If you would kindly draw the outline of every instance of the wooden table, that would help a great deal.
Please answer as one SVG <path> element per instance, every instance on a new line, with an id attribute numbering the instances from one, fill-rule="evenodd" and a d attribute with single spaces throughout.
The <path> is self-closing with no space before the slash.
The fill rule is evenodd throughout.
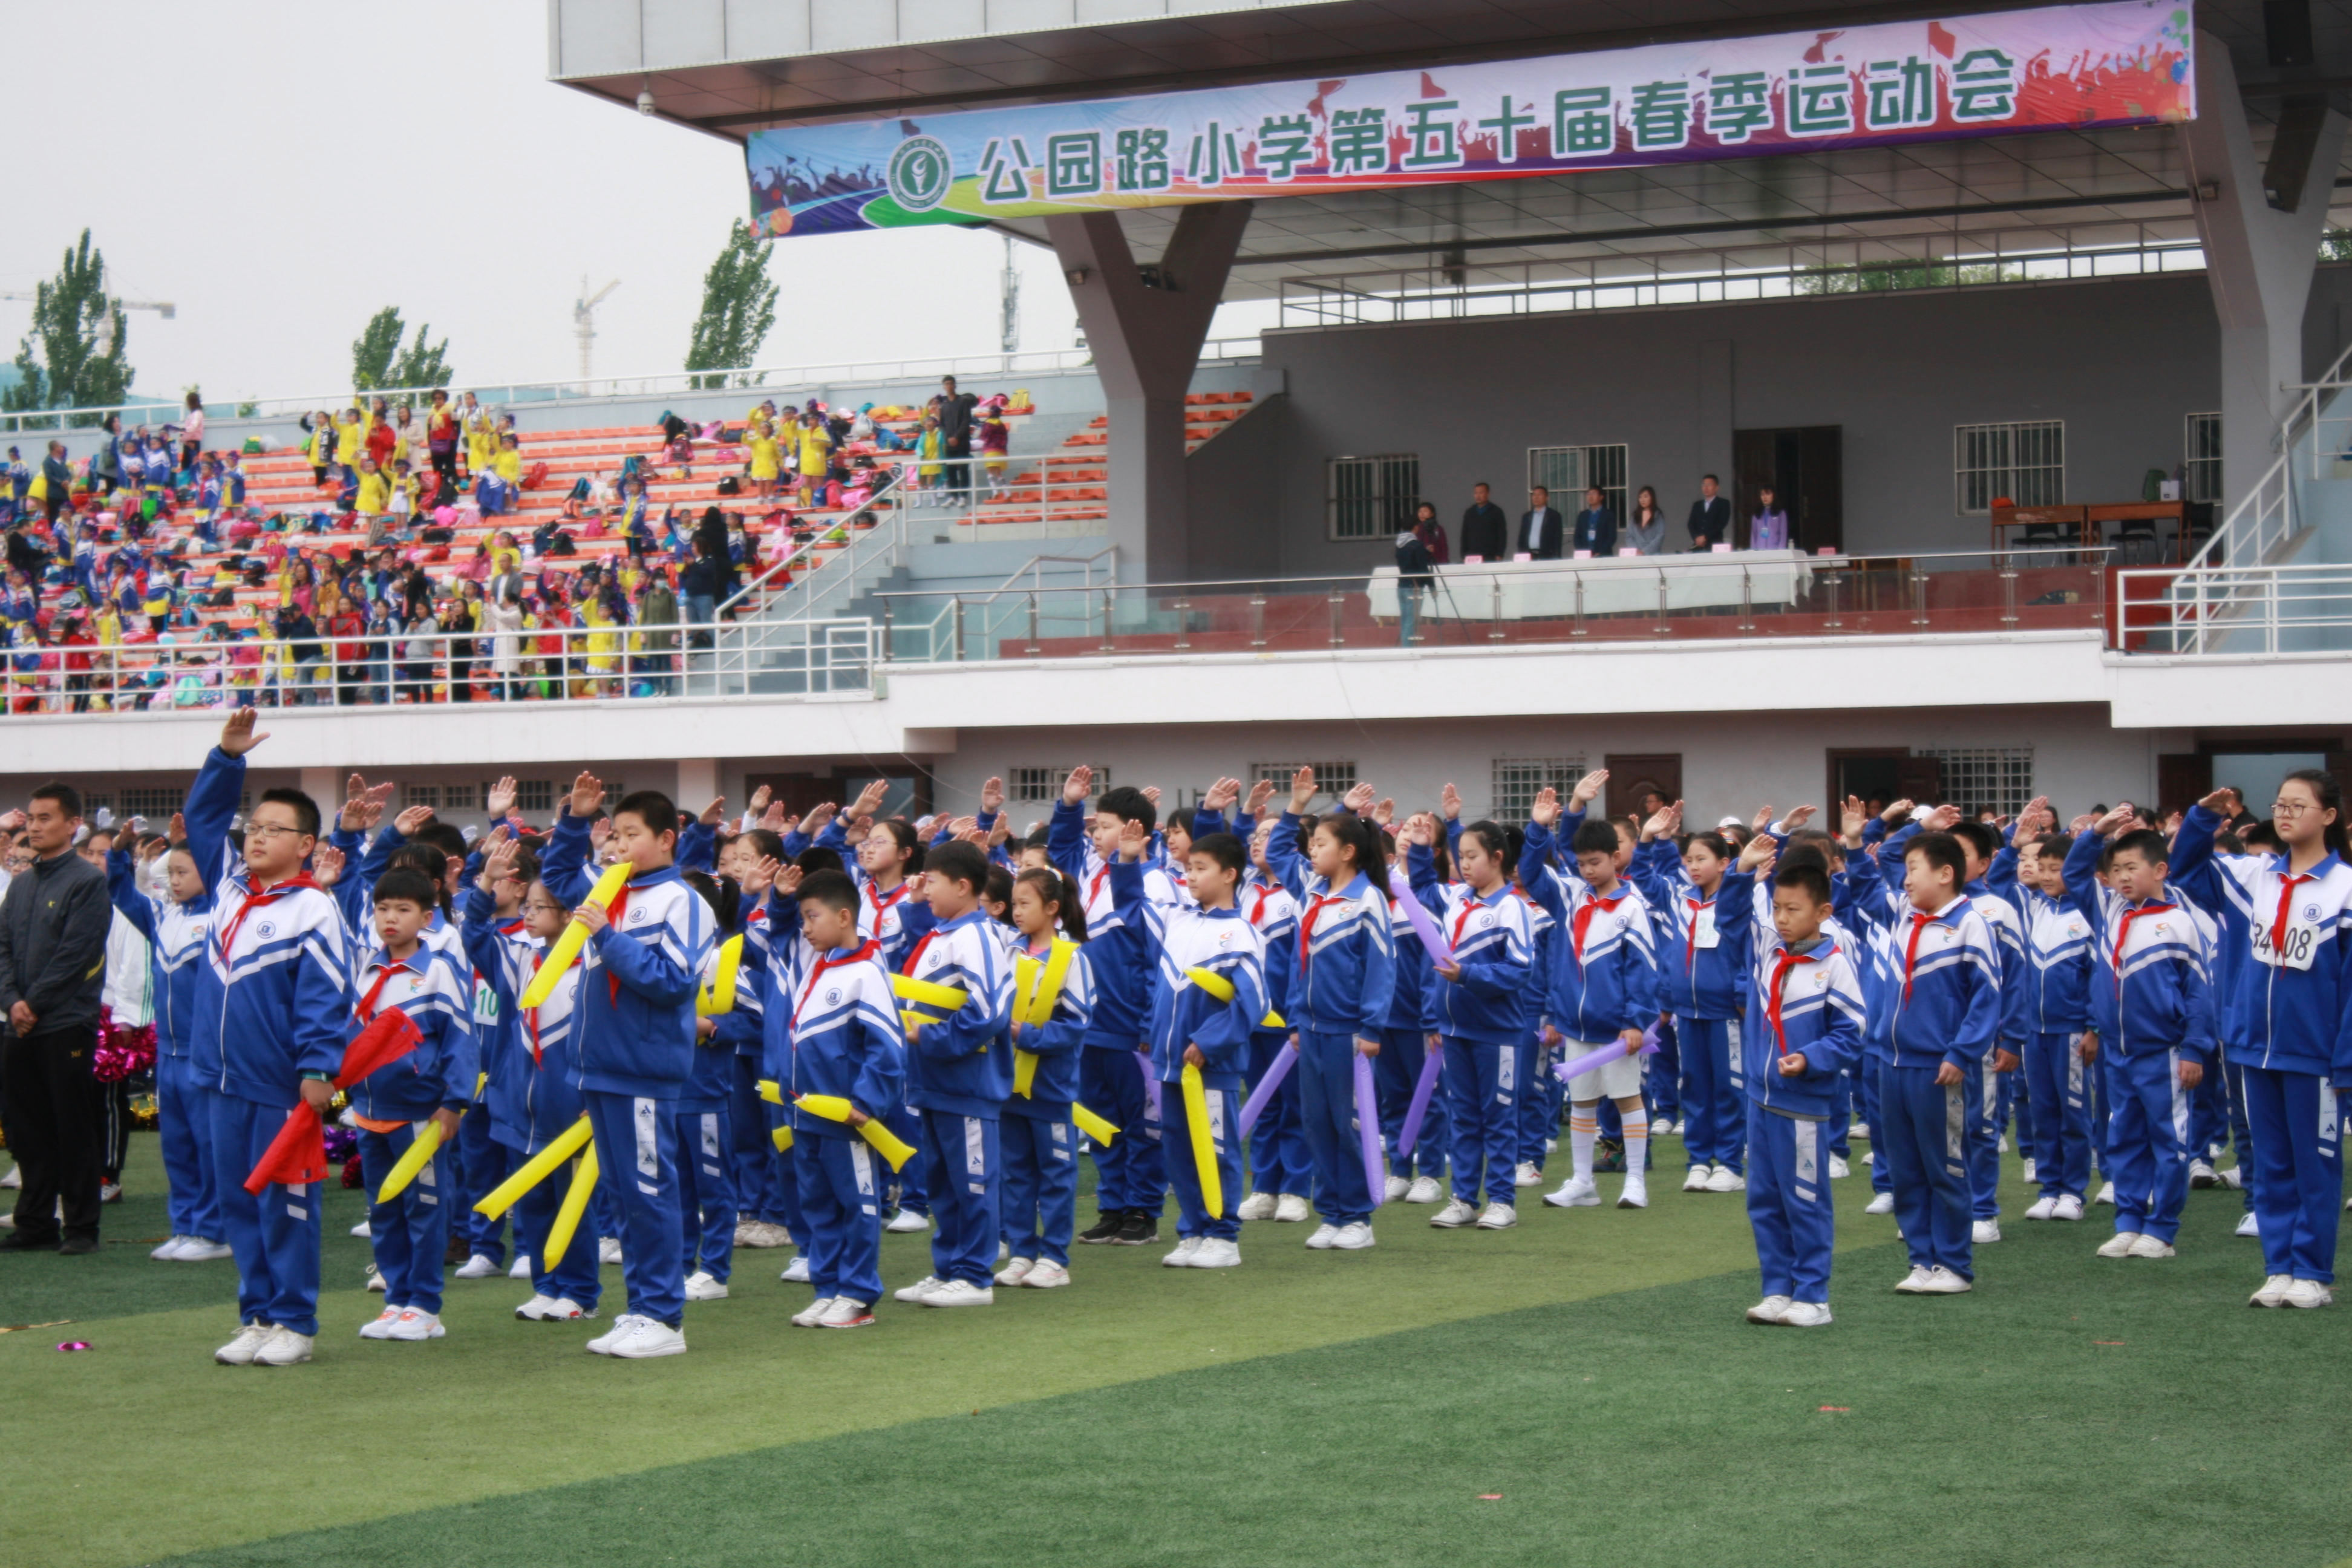
<path id="1" fill-rule="evenodd" d="M 2015 528 L 2049 526 L 2074 530 L 2078 544 L 2086 549 L 2097 543 L 2097 534 L 2089 514 L 2097 509 L 2078 505 L 1993 508 L 1990 519 L 1991 549 L 1997 553 L 2004 549 L 2003 531 Z"/>

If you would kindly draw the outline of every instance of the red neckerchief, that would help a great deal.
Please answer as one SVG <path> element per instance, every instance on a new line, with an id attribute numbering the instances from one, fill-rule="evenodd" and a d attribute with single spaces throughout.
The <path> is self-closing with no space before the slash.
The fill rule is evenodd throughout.
<path id="1" fill-rule="evenodd" d="M 1450 946 L 1458 952 L 1469 920 L 1474 912 L 1485 907 L 1482 898 L 1473 890 L 1461 909 L 1451 937 Z"/>
<path id="2" fill-rule="evenodd" d="M 901 973 L 911 976 L 916 973 L 917 964 L 926 949 L 938 935 L 941 928 L 935 926 L 926 932 L 913 948 L 902 968 Z"/>
<path id="3" fill-rule="evenodd" d="M 801 1016 L 823 973 L 831 967 L 854 963 L 874 957 L 878 952 L 878 942 L 869 937 L 846 957 L 836 960 L 830 955 L 821 955 L 812 973 L 807 985 L 794 1008 L 792 1019 L 793 1029 L 797 1030 Z M 929 941 L 928 933 L 923 941 Z"/>
<path id="4" fill-rule="evenodd" d="M 2282 874 L 2280 896 L 2272 935 L 2272 947 L 2274 954 L 2283 952 L 2290 918 L 2292 895 L 2295 887 L 2301 883 L 2316 879 L 2315 873 Z"/>
<path id="5" fill-rule="evenodd" d="M 519 918 L 510 923 L 498 928 L 499 933 L 502 936 L 512 936 L 525 929 L 528 921 L 523 919 Z"/>
<path id="6" fill-rule="evenodd" d="M 626 910 L 631 889 L 625 882 L 605 910 L 609 929 L 618 929 Z M 620 986 L 617 973 L 608 971 L 608 1000 L 616 1006 Z"/>
<path id="7" fill-rule="evenodd" d="M 1778 1056 L 1784 1057 L 1790 1055 L 1782 1018 L 1783 986 L 1786 973 L 1796 963 L 1811 961 L 1811 956 L 1801 957 L 1784 948 L 1778 950 L 1776 963 L 1768 986 L 1768 1014 L 1779 1045 Z"/>
<path id="8" fill-rule="evenodd" d="M 1097 899 L 1107 879 L 1110 863 L 1106 862 L 1096 873 L 1090 883 L 1087 896 L 1087 903 L 1091 904 Z"/>
<path id="9" fill-rule="evenodd" d="M 876 884 L 869 879 L 866 884 L 866 895 L 873 907 L 875 919 L 877 929 L 882 916 L 902 900 L 911 892 L 913 886 L 911 879 L 903 879 L 894 890 L 886 898 L 876 890 Z"/>
<path id="10" fill-rule="evenodd" d="M 235 940 L 247 916 L 256 909 L 275 902 L 290 893 L 302 888 L 318 889 L 319 885 L 307 870 L 263 891 L 249 893 L 221 935 L 220 949 L 224 964 L 230 963 Z"/>
<path id="11" fill-rule="evenodd" d="M 1903 1000 L 1906 1005 L 1911 995 L 1913 969 L 1921 935 L 1926 926 L 1937 919 L 1934 914 L 1915 911 L 1911 914 L 1913 922 L 1905 954 Z"/>
<path id="12" fill-rule="evenodd" d="M 1254 927 L 1261 926 L 1264 921 L 1265 907 L 1275 889 L 1271 886 L 1258 885 L 1252 889 L 1255 896 L 1252 907 L 1247 917 L 1248 923 Z"/>
<path id="13" fill-rule="evenodd" d="M 1585 901 L 1575 912 L 1572 922 L 1571 947 L 1580 973 L 1584 967 L 1583 950 L 1591 921 L 1596 910 L 1612 912 L 1626 897 L 1628 890 L 1622 889 L 1618 894 L 1605 899 L 1596 895 Z"/>
<path id="14" fill-rule="evenodd" d="M 1344 894 L 1311 895 L 1308 907 L 1303 913 L 1300 921 L 1299 945 L 1300 960 L 1303 965 L 1310 962 L 1310 943 L 1314 928 L 1322 908 L 1347 900 Z"/>
<path id="15" fill-rule="evenodd" d="M 363 1025 L 373 1021 L 376 1012 L 376 1004 L 386 984 L 394 974 L 401 973 L 419 973 L 410 970 L 404 961 L 394 960 L 383 968 L 355 1010 L 357 1020 Z"/>
<path id="16" fill-rule="evenodd" d="M 2168 903 L 2152 902 L 2138 909 L 2125 911 L 2119 924 L 2112 961 L 2119 996 L 2122 987 L 2124 954 L 2132 923 L 2142 916 L 2170 911 L 2176 907 Z"/>

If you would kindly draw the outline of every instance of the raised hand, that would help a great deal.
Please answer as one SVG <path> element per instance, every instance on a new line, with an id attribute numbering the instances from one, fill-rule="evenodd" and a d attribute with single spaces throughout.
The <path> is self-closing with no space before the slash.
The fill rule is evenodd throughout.
<path id="1" fill-rule="evenodd" d="M 755 816 L 762 816 L 769 807 L 772 794 L 772 786 L 763 784 L 754 791 L 748 805 L 749 812 Z"/>
<path id="2" fill-rule="evenodd" d="M 852 817 L 871 817 L 878 812 L 888 792 L 889 780 L 877 779 L 868 784 L 849 809 Z"/>
<path id="3" fill-rule="evenodd" d="M 1549 785 L 1538 792 L 1530 804 L 1529 814 L 1532 822 L 1548 829 L 1557 823 L 1561 814 L 1561 810 L 1557 790 Z"/>
<path id="4" fill-rule="evenodd" d="M 986 838 L 986 847 L 992 849 L 1007 843 L 1012 836 L 1012 826 L 1009 814 L 999 813 Z"/>
<path id="5" fill-rule="evenodd" d="M 1221 777 L 1214 782 L 1202 799 L 1201 810 L 1216 815 L 1224 814 L 1240 795 L 1240 784 L 1238 779 Z"/>
<path id="6" fill-rule="evenodd" d="M 1368 783 L 1361 783 L 1349 789 L 1342 798 L 1341 804 L 1351 813 L 1360 816 L 1369 815 L 1374 800 L 1373 787 Z"/>
<path id="7" fill-rule="evenodd" d="M 772 800 L 767 805 L 760 820 L 760 826 L 780 835 L 788 830 L 792 821 L 782 800 Z"/>
<path id="8" fill-rule="evenodd" d="M 2138 821 L 2137 809 L 2126 803 L 2118 805 L 2098 819 L 2091 830 L 2101 838 L 2107 838 Z"/>
<path id="9" fill-rule="evenodd" d="M 601 852 L 611 834 L 611 819 L 607 817 L 597 817 L 591 822 L 590 832 L 593 847 Z"/>
<path id="10" fill-rule="evenodd" d="M 982 814 L 993 815 L 1001 812 L 1005 797 L 1005 790 L 1003 779 L 998 776 L 991 776 L 982 784 L 980 802 Z"/>
<path id="11" fill-rule="evenodd" d="M 601 808 L 604 792 L 603 783 L 592 773 L 583 769 L 576 777 L 569 799 L 570 815 L 582 817 L 591 817 Z"/>
<path id="12" fill-rule="evenodd" d="M 1925 831 L 1946 832 L 1958 823 L 1961 816 L 1960 806 L 1951 804 L 1948 804 L 1936 808 L 1925 821 L 1923 827 Z"/>
<path id="13" fill-rule="evenodd" d="M 1818 808 L 1811 805 L 1805 805 L 1793 809 L 1783 821 L 1784 831 L 1794 834 L 1816 815 Z"/>
<path id="14" fill-rule="evenodd" d="M 1890 803 L 1882 813 L 1882 819 L 1891 827 L 1898 826 L 1909 819 L 1916 808 L 1916 803 L 1907 796 Z"/>
<path id="15" fill-rule="evenodd" d="M 741 886 L 743 896 L 747 899 L 755 900 L 774 886 L 782 868 L 782 865 L 775 857 L 762 856 L 757 858 L 745 873 Z"/>
<path id="16" fill-rule="evenodd" d="M 1161 792 L 1157 785 L 1146 785 L 1139 792 L 1148 803 L 1151 804 L 1156 809 L 1161 797 Z"/>
<path id="17" fill-rule="evenodd" d="M 1252 786 L 1244 805 L 1244 813 L 1255 819 L 1261 816 L 1266 804 L 1276 793 L 1276 784 L 1271 779 L 1261 779 Z"/>
<path id="18" fill-rule="evenodd" d="M 410 807 L 401 812 L 394 820 L 394 827 L 404 838 L 412 837 L 433 820 L 435 814 L 433 807 L 420 805 Z"/>
<path id="19" fill-rule="evenodd" d="M 700 814 L 698 819 L 702 826 L 715 827 L 724 820 L 726 797 L 722 796 L 713 798 Z"/>
<path id="20" fill-rule="evenodd" d="M 1073 768 L 1066 779 L 1062 792 L 1062 798 L 1065 803 L 1074 805 L 1081 804 L 1091 795 L 1094 775 L 1091 767 L 1082 763 Z"/>
<path id="21" fill-rule="evenodd" d="M 486 806 L 488 816 L 495 819 L 504 818 L 512 812 L 518 796 L 517 780 L 509 775 L 500 777 L 490 788 L 486 798 Z"/>
<path id="22" fill-rule="evenodd" d="M 1450 782 L 1442 786 L 1440 806 L 1444 818 L 1448 821 L 1458 820 L 1462 807 L 1462 798 L 1455 785 Z"/>
<path id="23" fill-rule="evenodd" d="M 482 882 L 493 884 L 513 878 L 520 848 L 519 841 L 506 836 L 503 826 L 489 837 L 479 875 Z"/>
<path id="24" fill-rule="evenodd" d="M 1572 792 L 1572 802 L 1580 812 L 1587 810 L 1592 802 L 1599 797 L 1610 775 L 1608 770 L 1604 768 L 1587 773 L 1579 782 Z"/>
<path id="25" fill-rule="evenodd" d="M 240 708 L 231 714 L 224 724 L 219 742 L 219 749 L 230 756 L 243 756 L 268 738 L 267 732 L 257 732 L 258 710 L 251 708 Z"/>
<path id="26" fill-rule="evenodd" d="M 1850 844 L 1858 840 L 1868 820 L 1867 809 L 1858 796 L 1850 795 L 1843 801 L 1841 808 L 1841 820 L 1842 835 Z"/>
<path id="27" fill-rule="evenodd" d="M 322 889 L 331 888 L 340 879 L 345 866 L 344 853 L 330 843 L 321 842 L 315 846 L 311 858 L 311 879 Z"/>
<path id="28" fill-rule="evenodd" d="M 1675 810 L 1673 806 L 1663 806 L 1640 826 L 1639 837 L 1643 842 L 1672 836 Z"/>
<path id="29" fill-rule="evenodd" d="M 2201 797 L 2197 804 L 2213 814 L 2227 816 L 2232 793 L 2226 787 L 2213 791 Z"/>
<path id="30" fill-rule="evenodd" d="M 1768 868 L 1778 861 L 1779 845 L 1770 836 L 1759 833 L 1750 838 L 1741 850 L 1738 862 L 1738 868 L 1745 872 L 1755 872 Z"/>
<path id="31" fill-rule="evenodd" d="M 166 834 L 168 843 L 173 846 L 184 845 L 186 841 L 185 819 L 184 813 L 174 812 L 170 819 Z M 5 819 L 0 819 L 0 829 L 10 826 Z"/>
<path id="32" fill-rule="evenodd" d="M 1761 833 L 1771 824 L 1775 814 L 1774 807 L 1768 803 L 1759 807 L 1751 819 L 1749 826 L 1752 833 Z"/>
<path id="33" fill-rule="evenodd" d="M 1149 832 L 1139 818 L 1125 818 L 1121 822 L 1118 842 L 1119 856 L 1123 862 L 1135 862 L 1140 859 L 1149 843 Z"/>
<path id="34" fill-rule="evenodd" d="M 977 818 L 968 816 L 952 818 L 948 825 L 947 831 L 951 838 L 964 838 L 971 835 L 977 827 Z"/>
<path id="35" fill-rule="evenodd" d="M 2099 818 L 2093 813 L 2083 813 L 2073 818 L 2069 824 L 2069 833 L 2079 835 L 2090 829 Z"/>
<path id="36" fill-rule="evenodd" d="M 1391 798 L 1383 798 L 1374 806 L 1371 814 L 1373 821 L 1380 826 L 1386 826 L 1393 820 L 1395 810 L 1395 801 Z"/>
<path id="37" fill-rule="evenodd" d="M 1303 815 L 1318 793 L 1314 769 L 1310 766 L 1302 766 L 1294 773 L 1291 783 L 1292 815 Z"/>
<path id="38" fill-rule="evenodd" d="M 838 813 L 840 808 L 836 803 L 825 802 L 813 807 L 801 825 L 801 831 L 812 839 L 822 832 Z"/>

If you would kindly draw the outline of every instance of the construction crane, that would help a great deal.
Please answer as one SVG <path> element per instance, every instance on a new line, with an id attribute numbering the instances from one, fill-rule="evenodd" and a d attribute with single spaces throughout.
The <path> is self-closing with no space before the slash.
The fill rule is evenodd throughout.
<path id="1" fill-rule="evenodd" d="M 589 293 L 589 279 L 584 274 L 582 279 L 580 295 L 573 307 L 575 331 L 579 347 L 581 381 L 584 384 L 592 379 L 593 342 L 594 337 L 593 314 L 595 308 L 619 286 L 619 280 L 612 280 L 592 297 Z"/>
<path id="2" fill-rule="evenodd" d="M 155 311 L 163 321 L 175 320 L 176 303 L 121 300 L 118 297 L 108 297 L 109 309 L 100 316 L 95 344 L 96 353 L 102 358 L 111 353 L 113 346 L 112 313 L 114 310 Z M 32 291 L 0 290 L 0 300 L 31 302 L 37 302 L 38 295 Z"/>

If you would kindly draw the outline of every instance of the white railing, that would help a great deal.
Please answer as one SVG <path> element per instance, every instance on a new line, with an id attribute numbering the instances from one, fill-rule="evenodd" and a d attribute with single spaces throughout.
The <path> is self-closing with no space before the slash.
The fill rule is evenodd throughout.
<path id="1" fill-rule="evenodd" d="M 2184 570 L 2125 571 L 2117 574 L 2121 640 L 2126 650 L 2198 657 L 2270 657 L 2284 652 L 2352 651 L 2352 565 L 2252 565 L 2200 567 Z"/>
<path id="2" fill-rule="evenodd" d="M 1118 548 L 1112 544 L 1086 556 L 1034 554 L 992 589 L 973 592 L 907 590 L 876 595 L 883 608 L 877 643 L 885 660 L 908 659 L 916 662 L 961 661 L 966 658 L 967 636 L 976 614 L 982 648 L 990 647 L 1008 622 L 1007 612 L 1025 616 L 1031 642 L 1038 636 L 1041 600 L 1045 593 L 1076 592 L 1099 595 L 1100 626 L 1107 639 L 1113 625 L 1118 569 Z M 932 616 L 899 626 L 899 601 L 945 597 L 947 601 Z M 1050 565 L 1079 566 L 1083 580 L 1077 584 L 1045 584 L 1044 569 Z M 1103 584 L 1096 584 L 1096 563 L 1105 563 Z M 1090 596 L 1081 617 L 1091 616 L 1095 601 Z M 1026 589 L 1017 586 L 1024 576 L 1030 580 Z"/>
<path id="3" fill-rule="evenodd" d="M 2330 426 L 2347 427 L 2346 445 L 2352 445 L 2352 416 L 2331 413 L 2352 381 L 2347 381 L 2347 363 L 2352 363 L 2352 346 L 2347 346 L 2317 382 L 2295 387 L 2298 396 L 2281 421 L 2273 440 L 2277 455 L 2252 489 L 2229 510 L 2201 548 L 2186 563 L 2190 570 L 2223 563 L 2259 564 L 2298 536 L 2303 530 L 2294 483 L 2295 446 L 2308 435 L 2311 447 L 2311 479 L 2329 479 L 2334 459 L 2327 430 Z"/>

